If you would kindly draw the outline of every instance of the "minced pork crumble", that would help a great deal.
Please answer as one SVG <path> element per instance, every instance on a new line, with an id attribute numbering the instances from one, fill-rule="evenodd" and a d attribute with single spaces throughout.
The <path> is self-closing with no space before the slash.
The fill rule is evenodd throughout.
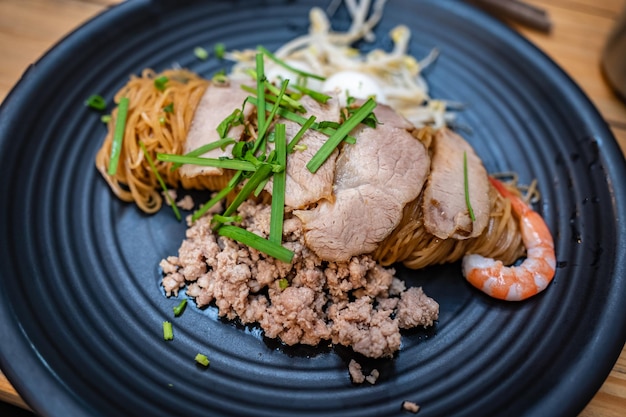
<path id="1" fill-rule="evenodd" d="M 431 326 L 438 317 L 439 305 L 418 287 L 406 288 L 404 282 L 394 276 L 394 269 L 381 267 L 368 255 L 354 256 L 347 262 L 339 263 L 323 261 L 305 246 L 300 219 L 286 212 L 282 245 L 293 251 L 295 255 L 291 264 L 284 263 L 228 238 L 218 236 L 211 228 L 211 214 L 190 224 L 177 256 L 170 256 L 160 262 L 164 275 L 162 282 L 167 296 L 176 295 L 180 289 L 187 287 L 187 295 L 193 298 L 199 307 L 215 303 L 221 317 L 240 320 L 244 324 L 258 323 L 267 337 L 280 339 L 286 345 L 303 344 L 315 346 L 324 341 L 351 347 L 354 351 L 371 358 L 392 357 L 400 347 L 401 340 L 400 329 Z M 265 238 L 269 235 L 271 206 L 248 201 L 240 206 L 238 213 L 242 218 L 240 226 Z M 351 373 L 354 382 L 363 382 L 357 374 Z M 366 379 L 374 383 L 375 376 Z M 221 207 L 216 207 L 213 212 L 218 212 Z"/>

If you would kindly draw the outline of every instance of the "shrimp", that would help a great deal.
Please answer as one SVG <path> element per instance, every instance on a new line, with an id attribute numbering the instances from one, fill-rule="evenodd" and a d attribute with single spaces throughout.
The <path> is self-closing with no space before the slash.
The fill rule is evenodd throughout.
<path id="1" fill-rule="evenodd" d="M 513 213 L 518 218 L 523 240 L 527 253 L 526 259 L 518 266 L 507 267 L 500 261 L 474 254 L 465 255 L 462 264 L 463 274 L 472 285 L 494 298 L 511 301 L 523 300 L 544 290 L 555 276 L 556 261 L 553 238 L 543 218 L 535 211 L 530 208 L 519 196 L 515 195 L 505 188 L 503 184 L 496 179 L 490 178 L 491 182 L 501 195 L 511 200 Z"/>

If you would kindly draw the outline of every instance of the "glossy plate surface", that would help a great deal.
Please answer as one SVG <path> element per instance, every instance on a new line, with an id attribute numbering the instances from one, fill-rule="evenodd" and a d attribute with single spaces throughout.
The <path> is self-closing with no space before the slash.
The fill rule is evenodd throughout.
<path id="1" fill-rule="evenodd" d="M 221 321 L 212 308 L 202 311 L 192 307 L 174 321 L 175 340 L 163 342 L 161 326 L 179 300 L 165 298 L 160 287 L 159 259 L 176 253 L 186 228 L 167 209 L 151 217 L 115 199 L 94 166 L 93 159 L 106 131 L 98 115 L 82 105 L 91 93 L 102 93 L 109 102 L 128 77 L 149 66 L 159 71 L 178 63 L 208 77 L 226 65 L 216 60 L 198 61 L 193 48 L 223 42 L 231 50 L 262 44 L 271 50 L 307 30 L 309 9 L 320 1 L 133 1 L 115 7 L 70 35 L 27 71 L 0 109 L 0 319 L 0 365 L 30 406 L 43 416 L 172 416 L 227 415 L 288 416 L 300 415 L 377 416 L 402 414 L 401 401 L 408 400 L 421 404 L 420 416 L 481 415 L 576 415 L 599 388 L 619 354 L 625 340 L 626 172 L 623 156 L 601 117 L 575 84 L 548 58 L 502 24 L 457 1 L 390 1 L 377 32 L 377 46 L 390 48 L 389 29 L 402 22 L 412 29 L 411 53 L 420 58 L 437 46 L 442 56 L 425 72 L 432 96 L 466 103 L 458 122 L 472 129 L 466 136 L 491 171 L 515 170 L 526 184 L 536 177 L 543 197 L 538 207 L 554 234 L 559 268 L 548 291 L 523 303 L 502 303 L 482 295 L 464 282 L 458 264 L 418 271 L 398 270 L 408 285 L 420 285 L 441 304 L 440 320 L 433 330 L 405 333 L 401 350 L 395 359 L 368 363 L 382 371 L 377 385 L 351 385 L 347 370 L 350 354 L 346 349 L 285 348 L 263 338 L 258 329 Z M 207 353 L 212 363 L 207 370 L 199 369 L 192 360 L 197 352 Z M 347 28 L 347 14 L 341 9 L 332 20 L 336 28 Z"/>

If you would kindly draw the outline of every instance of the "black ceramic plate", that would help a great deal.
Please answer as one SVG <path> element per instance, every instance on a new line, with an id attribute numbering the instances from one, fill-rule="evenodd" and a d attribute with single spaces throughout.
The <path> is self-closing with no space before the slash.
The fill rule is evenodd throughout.
<path id="1" fill-rule="evenodd" d="M 299 415 L 376 416 L 400 414 L 404 399 L 421 404 L 420 416 L 481 415 L 576 415 L 599 388 L 619 354 L 625 338 L 626 226 L 625 164 L 619 148 L 598 113 L 573 82 L 545 56 L 505 26 L 458 2 L 398 0 L 389 3 L 377 32 L 378 46 L 389 47 L 388 31 L 400 22 L 412 28 L 411 52 L 419 58 L 437 46 L 441 58 L 425 73 L 433 96 L 467 103 L 458 121 L 472 130 L 468 137 L 490 171 L 516 170 L 524 183 L 537 178 L 543 197 L 538 207 L 554 234 L 559 268 L 548 290 L 525 303 L 504 303 L 489 298 L 465 284 L 458 264 L 415 272 L 399 269 L 408 285 L 420 285 L 441 304 L 441 316 L 434 330 L 405 333 L 401 350 L 394 359 L 366 364 L 382 371 L 377 385 L 353 386 L 346 369 L 351 353 L 340 349 L 286 348 L 263 338 L 260 330 L 218 320 L 215 310 L 189 308 L 181 318 L 172 319 L 172 308 L 179 300 L 165 298 L 160 287 L 159 259 L 175 253 L 186 231 L 167 209 L 151 217 L 115 199 L 94 167 L 93 159 L 106 131 L 97 114 L 83 106 L 84 98 L 98 92 L 109 100 L 130 75 L 149 67 L 160 70 L 178 63 L 208 77 L 225 64 L 216 60 L 199 61 L 193 54 L 194 47 L 224 42 L 229 49 L 263 45 L 272 49 L 306 30 L 312 1 L 159 1 L 137 0 L 113 8 L 70 35 L 31 68 L 3 104 L 0 114 L 0 253 L 2 268 L 0 286 L 0 354 L 2 369 L 34 411 L 46 416 L 185 416 L 228 415 L 287 416 Z M 175 340 L 166 343 L 161 336 L 161 322 L 174 320 Z M 205 371 L 193 363 L 196 352 L 205 352 L 212 361 Z M 341 9 L 334 18 L 335 27 L 346 29 L 349 20 Z"/>

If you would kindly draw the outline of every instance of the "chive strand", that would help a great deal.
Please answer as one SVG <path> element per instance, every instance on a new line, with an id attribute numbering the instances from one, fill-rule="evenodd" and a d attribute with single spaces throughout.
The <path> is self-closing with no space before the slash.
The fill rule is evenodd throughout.
<path id="1" fill-rule="evenodd" d="M 139 144 L 145 157 L 149 164 L 152 171 L 156 177 L 164 192 L 165 197 L 171 206 L 176 218 L 180 221 L 182 218 L 174 200 L 172 198 L 169 193 L 165 182 L 159 173 L 155 165 L 153 160 L 149 154 L 143 142 L 139 140 Z"/>
<path id="2" fill-rule="evenodd" d="M 467 157 L 467 152 L 464 150 L 463 159 L 464 184 L 465 197 L 466 205 L 472 222 L 475 222 L 476 218 L 471 204 L 469 190 L 468 168 Z"/>
<path id="3" fill-rule="evenodd" d="M 282 171 L 274 174 L 273 179 L 273 184 L 271 204 L 270 229 L 269 240 L 281 245 L 283 229 L 286 180 L 286 171 L 284 168 Z M 275 146 L 277 163 L 286 168 L 287 143 L 286 145 L 286 129 L 285 124 L 280 123 L 275 126 Z"/>
<path id="4" fill-rule="evenodd" d="M 266 122 L 263 126 L 259 131 L 257 137 L 257 142 L 252 150 L 254 154 L 264 139 L 266 134 L 273 119 L 280 108 L 278 105 L 274 105 L 270 110 L 270 114 Z M 279 104 L 286 90 L 290 80 L 285 80 L 282 85 L 280 90 L 278 94 L 278 102 Z"/>
<path id="5" fill-rule="evenodd" d="M 245 171 L 255 171 L 257 167 L 253 163 L 243 160 L 224 158 L 225 159 L 215 158 L 209 158 L 193 156 L 157 153 L 157 158 L 159 161 L 202 166 Z"/>
<path id="6" fill-rule="evenodd" d="M 108 175 L 115 175 L 116 173 L 122 148 L 122 143 L 124 135 L 129 104 L 129 100 L 128 97 L 122 97 L 118 105 L 117 117 L 116 118 L 114 130 L 114 134 L 111 146 L 111 152 L 108 170 Z"/>
<path id="7" fill-rule="evenodd" d="M 279 58 L 271 52 L 262 46 L 258 46 L 257 49 L 259 51 L 266 55 L 266 56 L 279 65 L 298 75 L 309 78 L 313 78 L 321 81 L 325 81 L 325 77 L 315 74 L 299 70 L 291 66 L 284 61 Z"/>
<path id="8" fill-rule="evenodd" d="M 171 322 L 167 321 L 163 321 L 163 337 L 165 341 L 173 340 L 173 328 Z"/>
<path id="9" fill-rule="evenodd" d="M 377 104 L 371 97 L 341 125 L 328 139 L 320 148 L 312 158 L 306 165 L 310 172 L 315 173 L 338 146 L 354 128 L 355 128 L 373 111 Z"/>
<path id="10" fill-rule="evenodd" d="M 233 139 L 229 138 L 224 138 L 204 145 L 189 152 L 183 155 L 189 157 L 194 157 L 202 155 L 212 150 L 219 148 L 223 148 L 228 145 L 233 144 L 238 142 Z M 174 163 L 171 169 L 172 171 L 178 168 L 184 164 L 181 163 Z"/>
<path id="11" fill-rule="evenodd" d="M 196 210 L 192 216 L 192 222 L 194 222 L 204 215 L 211 208 L 216 204 L 223 199 L 234 189 L 235 185 L 230 185 L 229 185 L 216 194 L 216 195 L 204 204 L 197 210 Z"/>
<path id="12" fill-rule="evenodd" d="M 304 94 L 308 95 L 316 101 L 323 104 L 326 104 L 332 97 L 328 95 L 322 93 L 308 88 L 297 84 L 296 83 L 293 87 L 293 88 Z"/>
<path id="13" fill-rule="evenodd" d="M 265 108 L 265 88 L 264 59 L 262 53 L 257 53 L 256 58 L 256 67 L 257 95 L 258 99 L 257 112 L 257 127 L 258 129 L 262 128 L 265 124 L 266 109 Z"/>
<path id="14" fill-rule="evenodd" d="M 221 236 L 227 237 L 258 250 L 283 262 L 290 263 L 293 259 L 295 253 L 279 244 L 270 241 L 258 235 L 236 226 L 224 225 L 219 228 L 218 233 Z"/>
<path id="15" fill-rule="evenodd" d="M 262 181 L 266 179 L 272 172 L 273 167 L 269 164 L 262 164 L 256 171 L 248 180 L 237 195 L 233 201 L 228 207 L 223 214 L 223 216 L 229 216 L 234 213 L 239 206 L 243 203 Z"/>
<path id="16" fill-rule="evenodd" d="M 287 147 L 287 153 L 293 153 L 296 146 L 303 136 L 306 131 L 313 125 L 316 119 L 316 116 L 312 116 L 303 124 L 302 124 L 301 128 L 291 140 Z"/>

